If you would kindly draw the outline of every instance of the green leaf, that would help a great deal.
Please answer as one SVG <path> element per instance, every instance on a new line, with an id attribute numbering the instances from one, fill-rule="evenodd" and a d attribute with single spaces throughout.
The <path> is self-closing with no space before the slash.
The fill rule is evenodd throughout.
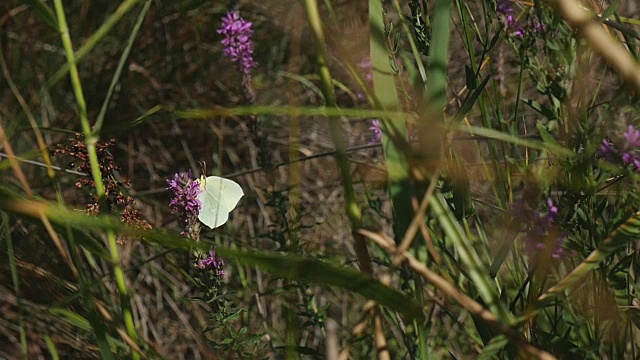
<path id="1" fill-rule="evenodd" d="M 491 77 L 489 75 L 484 78 L 481 84 L 474 89 L 465 99 L 461 108 L 455 115 L 452 122 L 456 123 L 462 120 L 469 113 L 480 96 L 483 92 Z"/>
<path id="2" fill-rule="evenodd" d="M 82 316 L 76 313 L 64 308 L 54 308 L 49 309 L 49 312 L 59 317 L 66 322 L 82 330 L 89 332 L 92 328 L 88 320 Z"/>
<path id="3" fill-rule="evenodd" d="M 523 102 L 539 113 L 544 116 L 549 120 L 555 120 L 558 118 L 557 117 L 553 111 L 549 108 L 540 104 L 537 102 L 533 100 L 527 99 L 522 99 Z"/>
<path id="4" fill-rule="evenodd" d="M 491 339 L 487 345 L 482 351 L 482 353 L 476 358 L 479 360 L 486 360 L 499 358 L 498 353 L 509 343 L 509 339 L 504 335 L 500 335 Z"/>
<path id="5" fill-rule="evenodd" d="M 478 85 L 477 82 L 476 75 L 470 67 L 466 64 L 465 65 L 465 72 L 466 84 L 467 88 L 471 91 L 476 89 Z"/>
<path id="6" fill-rule="evenodd" d="M 28 0 L 31 6 L 38 15 L 46 24 L 52 28 L 57 31 L 59 28 L 56 16 L 54 12 L 46 3 L 39 0 Z"/>
<path id="7" fill-rule="evenodd" d="M 607 19 L 613 15 L 616 11 L 620 3 L 619 1 L 615 1 L 601 13 L 598 17 L 603 20 L 606 19 Z"/>

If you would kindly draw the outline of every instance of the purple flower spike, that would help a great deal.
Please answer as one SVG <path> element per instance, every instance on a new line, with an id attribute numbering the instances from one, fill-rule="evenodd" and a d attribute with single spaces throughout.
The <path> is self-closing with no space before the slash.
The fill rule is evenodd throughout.
<path id="1" fill-rule="evenodd" d="M 225 37 L 221 42 L 224 46 L 224 54 L 230 57 L 232 62 L 239 64 L 243 72 L 247 77 L 251 77 L 251 69 L 257 67 L 257 64 L 253 57 L 254 45 L 251 39 L 253 32 L 252 27 L 252 23 L 240 17 L 238 11 L 229 11 L 226 16 L 222 18 L 222 27 L 217 32 Z"/>
<path id="2" fill-rule="evenodd" d="M 202 205 L 198 198 L 198 196 L 202 190 L 199 183 L 194 180 L 191 171 L 174 174 L 174 178 L 167 181 L 169 190 L 173 192 L 174 196 L 171 200 L 169 205 L 172 211 L 180 215 L 185 227 L 184 235 L 194 240 L 198 238 L 200 228 L 198 221 L 198 215 Z"/>
<path id="3" fill-rule="evenodd" d="M 196 198 L 201 191 L 200 185 L 192 179 L 190 172 L 183 172 L 181 173 L 176 173 L 173 179 L 168 180 L 169 190 L 173 191 L 174 195 L 170 203 L 171 209 L 176 212 L 188 212 L 198 214 L 202 203 Z"/>
<path id="4" fill-rule="evenodd" d="M 378 119 L 374 119 L 373 121 L 372 119 L 371 125 L 369 128 L 372 132 L 373 133 L 373 137 L 370 143 L 379 143 L 381 142 L 382 134 L 381 125 L 379 120 Z"/>
<path id="5" fill-rule="evenodd" d="M 214 271 L 220 277 L 224 276 L 224 272 L 223 268 L 225 263 L 223 258 L 219 257 L 216 253 L 214 248 L 212 247 L 209 252 L 209 256 L 206 258 L 199 261 L 200 268 L 204 269 L 208 269 Z"/>
<path id="6" fill-rule="evenodd" d="M 518 17 L 514 16 L 515 10 L 512 8 L 513 0 L 497 0 L 496 13 L 502 18 L 505 28 L 517 37 L 524 38 L 527 31 L 532 31 L 533 33 L 537 33 L 541 32 L 545 29 L 545 25 L 535 18 L 533 24 L 524 24 L 518 20 Z"/>
<path id="7" fill-rule="evenodd" d="M 629 147 L 640 147 L 640 131 L 636 130 L 633 126 L 634 125 L 629 125 L 626 132 L 623 135 Z"/>
<path id="8" fill-rule="evenodd" d="M 525 232 L 524 243 L 525 250 L 535 262 L 546 261 L 540 257 L 542 255 L 557 259 L 561 258 L 565 251 L 561 246 L 565 238 L 567 237 L 567 233 L 559 230 L 556 224 L 556 219 L 560 211 L 551 198 L 548 198 L 546 202 L 548 210 L 545 214 L 531 208 L 528 203 L 520 202 L 512 204 L 511 211 L 513 218 L 518 221 L 518 230 Z"/>

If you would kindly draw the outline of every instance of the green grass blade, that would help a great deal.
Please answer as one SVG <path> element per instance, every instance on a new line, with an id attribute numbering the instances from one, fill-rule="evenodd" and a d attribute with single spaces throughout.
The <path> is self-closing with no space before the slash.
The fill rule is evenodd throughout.
<path id="1" fill-rule="evenodd" d="M 37 0 L 28 0 L 29 4 L 30 4 L 41 19 L 48 25 L 54 29 L 58 30 L 58 25 L 56 17 L 54 11 L 44 2 Z"/>
<path id="2" fill-rule="evenodd" d="M 94 132 L 99 132 L 102 126 L 106 112 L 115 88 L 120 78 L 123 69 L 142 24 L 151 5 L 151 0 L 147 0 L 144 5 L 131 32 L 124 50 L 120 58 L 113 77 L 110 84 L 99 114 L 93 128 Z"/>
<path id="3" fill-rule="evenodd" d="M 488 275 L 488 271 L 475 251 L 473 246 L 448 206 L 443 196 L 439 193 L 435 193 L 431 198 L 430 207 L 434 217 L 437 219 L 448 239 L 452 242 L 461 261 L 468 273 L 471 280 L 477 289 L 485 304 L 489 309 L 493 313 L 506 324 L 511 320 L 511 316 L 504 305 L 500 301 L 495 282 Z"/>
<path id="4" fill-rule="evenodd" d="M 52 307 L 54 308 L 48 309 L 50 313 L 60 318 L 66 322 L 79 329 L 87 332 L 91 331 L 91 326 L 88 320 L 79 314 L 64 308 Z"/>
<path id="5" fill-rule="evenodd" d="M 46 345 L 52 360 L 59 360 L 59 354 L 57 350 L 57 348 L 55 344 L 49 335 L 45 335 L 44 338 Z"/>
<path id="6" fill-rule="evenodd" d="M 84 58 L 113 28 L 140 0 L 124 0 L 112 15 L 110 15 L 105 21 L 85 42 L 74 54 L 77 63 Z M 63 78 L 71 69 L 70 64 L 67 63 L 60 68 L 47 83 L 45 87 L 50 88 Z"/>
<path id="7" fill-rule="evenodd" d="M 337 118 L 329 118 L 329 127 L 332 139 L 334 143 L 336 154 L 336 160 L 340 173 L 342 186 L 344 190 L 345 204 L 345 210 L 346 214 L 349 219 L 354 240 L 354 247 L 360 268 L 365 273 L 372 273 L 371 262 L 366 243 L 364 237 L 357 233 L 358 229 L 362 228 L 362 215 L 353 186 L 348 159 L 346 151 L 346 143 L 343 137 L 343 130 L 339 121 Z M 318 70 L 321 80 L 323 92 L 326 104 L 328 108 L 337 108 L 335 92 L 333 86 L 333 81 L 328 64 L 328 57 L 326 53 L 326 44 L 322 25 L 316 0 L 305 0 L 305 6 L 309 22 L 313 31 L 316 45 L 317 55 Z"/>
<path id="8" fill-rule="evenodd" d="M 69 68 L 71 81 L 79 112 L 82 129 L 90 164 L 91 172 L 97 197 L 101 203 L 100 207 L 106 210 L 105 191 L 96 148 L 96 144 L 99 139 L 99 134 L 92 132 L 87 115 L 87 107 L 77 66 L 77 62 L 70 36 L 63 5 L 61 0 L 54 0 L 55 11 L 57 16 L 63 45 Z M 127 285 L 121 263 L 114 231 L 107 231 L 106 235 L 110 261 L 118 291 L 120 295 L 120 303 L 124 324 L 128 335 L 133 343 L 131 347 L 132 358 L 136 360 L 140 358 L 140 354 L 136 350 L 137 337 L 130 300 L 131 292 Z"/>
<path id="9" fill-rule="evenodd" d="M 24 317 L 20 287 L 20 282 L 13 245 L 13 239 L 11 235 L 9 219 L 6 213 L 2 213 L 2 223 L 0 227 L 4 230 L 5 233 L 3 237 L 7 243 L 7 252 L 15 296 L 17 300 L 19 333 L 20 337 L 20 347 L 25 359 L 28 355 L 28 346 L 25 327 Z"/>
<path id="10" fill-rule="evenodd" d="M 553 142 L 543 142 L 533 139 L 524 139 L 496 130 L 472 126 L 458 126 L 452 128 L 458 131 L 480 136 L 526 147 L 539 150 L 548 150 L 558 156 L 568 158 L 572 158 L 575 156 L 574 152 Z"/>
<path id="11" fill-rule="evenodd" d="M 443 111 L 446 100 L 447 70 L 447 66 L 449 59 L 450 28 L 451 6 L 451 0 L 436 0 L 433 12 L 432 31 L 432 37 L 430 51 L 429 63 L 427 67 L 427 73 L 428 85 L 426 94 L 429 114 L 435 116 L 436 121 L 443 121 Z"/>
<path id="12" fill-rule="evenodd" d="M 408 148 L 405 117 L 397 116 L 385 116 L 380 118 L 383 132 L 382 144 L 388 172 L 389 190 L 393 208 L 394 218 L 394 237 L 397 242 L 401 241 L 411 221 L 413 210 L 411 203 L 411 189 L 408 164 L 405 153 Z M 371 33 L 370 46 L 375 104 L 376 108 L 387 111 L 398 111 L 401 107 L 396 88 L 395 75 L 390 66 L 391 55 L 387 46 L 382 4 L 381 0 L 369 0 L 369 15 L 371 27 Z"/>
<path id="13" fill-rule="evenodd" d="M 297 281 L 305 281 L 316 284 L 335 286 L 344 289 L 357 293 L 368 299 L 374 300 L 378 303 L 396 311 L 408 320 L 416 319 L 421 320 L 423 316 L 421 308 L 415 304 L 412 300 L 396 290 L 386 286 L 367 275 L 352 269 L 339 267 L 313 259 L 309 259 L 288 255 L 265 254 L 219 247 L 215 250 L 225 257 L 231 258 L 238 263 L 253 266 L 258 266 L 263 270 L 278 276 Z"/>
<path id="14" fill-rule="evenodd" d="M 537 299 L 543 305 L 556 296 L 577 282 L 585 276 L 591 271 L 598 267 L 601 261 L 602 261 L 616 250 L 625 246 L 631 241 L 637 239 L 640 234 L 640 212 L 637 212 L 616 229 L 581 263 L 555 285 L 550 288 L 542 295 Z"/>
<path id="15" fill-rule="evenodd" d="M 154 114 L 161 110 L 170 110 L 174 116 L 184 119 L 210 119 L 216 117 L 229 116 L 262 115 L 285 116 L 313 116 L 342 117 L 360 119 L 368 117 L 372 118 L 399 117 L 407 117 L 411 115 L 400 110 L 364 109 L 328 107 L 283 106 L 251 106 L 228 108 L 201 109 L 179 110 L 171 110 L 156 106 L 149 110 L 147 113 Z"/>

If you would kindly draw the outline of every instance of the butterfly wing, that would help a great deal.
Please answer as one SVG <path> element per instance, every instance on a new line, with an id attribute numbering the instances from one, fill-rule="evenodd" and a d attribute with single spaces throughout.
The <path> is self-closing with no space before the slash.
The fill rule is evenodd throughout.
<path id="1" fill-rule="evenodd" d="M 202 208 L 198 216 L 199 220 L 212 229 L 223 225 L 228 219 L 230 211 L 234 209 L 240 199 L 244 194 L 240 186 L 234 181 L 215 176 L 211 176 L 201 181 L 203 184 L 203 191 L 198 195 L 198 199 L 202 204 Z"/>
<path id="2" fill-rule="evenodd" d="M 232 211 L 244 194 L 242 189 L 239 184 L 231 180 L 215 176 L 206 177 L 206 191 L 210 193 L 215 198 L 225 205 L 228 211 Z"/>

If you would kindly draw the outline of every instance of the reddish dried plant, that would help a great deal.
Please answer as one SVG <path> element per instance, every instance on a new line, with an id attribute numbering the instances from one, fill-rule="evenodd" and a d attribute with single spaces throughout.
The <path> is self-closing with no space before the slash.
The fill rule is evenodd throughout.
<path id="1" fill-rule="evenodd" d="M 64 155 L 73 159 L 68 166 L 77 171 L 87 174 L 87 176 L 79 176 L 75 184 L 78 189 L 85 188 L 90 189 L 90 201 L 86 207 L 86 213 L 95 215 L 101 212 L 111 213 L 120 212 L 120 218 L 122 222 L 144 229 L 151 229 L 151 225 L 142 219 L 140 211 L 135 208 L 136 202 L 133 198 L 122 193 L 121 188 L 130 186 L 130 181 L 117 181 L 114 172 L 120 169 L 109 149 L 116 145 L 115 138 L 105 142 L 97 142 L 95 146 L 98 159 L 100 172 L 105 191 L 105 197 L 106 211 L 100 208 L 99 201 L 95 189 L 95 183 L 91 175 L 91 167 L 88 153 L 82 134 L 76 133 L 74 138 L 69 139 L 68 144 L 58 144 L 51 152 L 51 156 Z"/>

